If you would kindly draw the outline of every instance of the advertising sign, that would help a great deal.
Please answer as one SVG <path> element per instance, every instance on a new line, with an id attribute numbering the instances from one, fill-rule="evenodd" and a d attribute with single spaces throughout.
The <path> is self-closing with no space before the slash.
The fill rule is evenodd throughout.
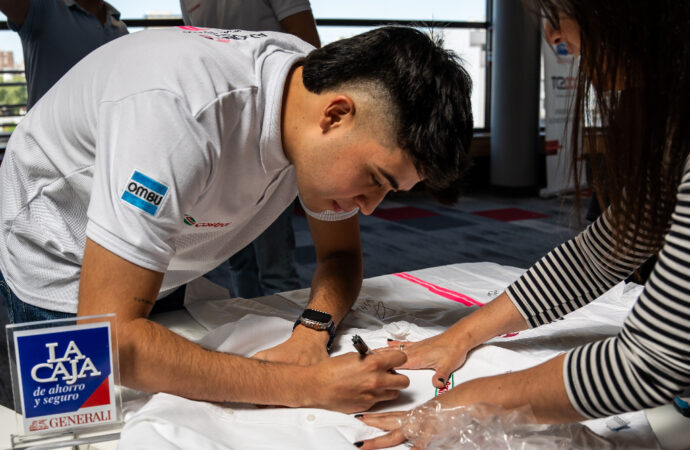
<path id="1" fill-rule="evenodd" d="M 115 391 L 117 367 L 113 351 L 111 324 L 105 317 L 100 318 L 105 321 L 75 324 L 75 320 L 49 321 L 51 326 L 37 328 L 38 322 L 8 327 L 11 340 L 11 356 L 14 367 L 13 379 L 15 391 L 15 405 L 23 417 L 23 430 L 27 435 L 116 423 L 120 420 L 119 399 Z"/>
<path id="2" fill-rule="evenodd" d="M 570 191 L 574 188 L 575 181 L 572 176 L 571 165 L 572 159 L 571 136 L 572 128 L 571 123 L 575 91 L 577 86 L 578 59 L 568 52 L 565 43 L 560 43 L 554 46 L 543 40 L 542 47 L 544 66 L 545 140 L 546 166 L 546 176 L 547 186 L 540 192 L 541 196 L 546 197 Z M 576 181 L 581 184 L 581 179 Z"/>

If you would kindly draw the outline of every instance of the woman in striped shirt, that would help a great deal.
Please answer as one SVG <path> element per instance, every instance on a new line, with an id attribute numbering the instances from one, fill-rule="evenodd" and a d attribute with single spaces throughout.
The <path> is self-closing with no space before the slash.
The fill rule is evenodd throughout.
<path id="1" fill-rule="evenodd" d="M 529 404 L 538 420 L 547 423 L 573 422 L 666 404 L 690 385 L 690 123 L 690 47 L 686 43 L 690 21 L 690 2 L 674 0 L 650 2 L 646 0 L 532 0 L 536 10 L 543 12 L 545 37 L 552 44 L 564 42 L 569 51 L 580 56 L 573 136 L 576 149 L 582 150 L 582 125 L 587 97 L 592 94 L 603 123 L 605 169 L 594 176 L 600 199 L 608 195 L 611 205 L 600 218 L 583 232 L 546 255 L 495 300 L 461 320 L 441 335 L 416 343 L 404 343 L 409 359 L 403 368 L 434 368 L 433 385 L 443 387 L 450 373 L 462 365 L 469 350 L 495 336 L 548 323 L 592 301 L 627 276 L 654 253 L 659 258 L 645 287 L 617 336 L 583 345 L 531 369 L 468 381 L 435 400 L 445 407 L 485 402 L 512 408 Z M 402 413 L 363 416 L 365 423 L 394 431 L 382 437 L 364 443 L 363 449 L 395 445 L 405 440 L 398 421 Z M 576 171 L 581 151 L 575 152 L 572 169 Z"/>

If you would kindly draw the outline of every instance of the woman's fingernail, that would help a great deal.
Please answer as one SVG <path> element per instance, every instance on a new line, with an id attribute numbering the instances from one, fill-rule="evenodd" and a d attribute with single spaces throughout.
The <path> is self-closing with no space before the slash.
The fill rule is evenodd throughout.
<path id="1" fill-rule="evenodd" d="M 363 441 L 358 441 L 353 444 L 354 446 L 359 448 L 363 446 Z"/>
<path id="2" fill-rule="evenodd" d="M 394 340 L 390 338 L 387 338 L 388 343 L 389 342 L 392 342 Z"/>
<path id="3" fill-rule="evenodd" d="M 438 380 L 439 381 L 445 385 L 446 383 L 445 379 L 441 377 L 439 377 Z"/>
<path id="4" fill-rule="evenodd" d="M 363 414 L 359 413 L 361 414 L 355 414 L 355 416 L 353 417 L 357 418 L 361 418 L 365 415 Z"/>

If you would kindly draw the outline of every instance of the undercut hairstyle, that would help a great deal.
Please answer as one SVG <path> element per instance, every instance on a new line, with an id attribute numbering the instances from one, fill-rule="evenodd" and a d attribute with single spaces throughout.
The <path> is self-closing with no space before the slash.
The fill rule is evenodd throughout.
<path id="1" fill-rule="evenodd" d="M 473 131 L 473 119 L 470 100 L 472 81 L 454 53 L 443 48 L 441 40 L 432 38 L 414 28 L 393 26 L 387 26 L 335 42 L 313 51 L 307 56 L 303 68 L 303 83 L 308 91 L 319 94 L 353 86 L 373 85 L 385 90 L 384 98 L 389 98 L 392 103 L 389 111 L 395 114 L 393 126 L 397 146 L 408 154 L 431 195 L 443 204 L 455 203 L 459 197 L 462 177 L 471 165 L 469 149 Z"/>
<path id="2" fill-rule="evenodd" d="M 618 250 L 629 245 L 628 239 L 659 249 L 669 228 L 671 217 L 676 204 L 677 190 L 690 149 L 690 46 L 684 44 L 690 22 L 690 3 L 686 0 L 612 0 L 525 0 L 528 5 L 557 28 L 562 17 L 573 19 L 580 28 L 580 61 L 573 114 L 571 118 L 574 148 L 572 166 L 575 175 L 586 148 L 603 147 L 603 167 L 593 166 L 594 186 L 600 199 L 608 198 L 610 202 L 610 215 Z M 594 114 L 601 117 L 602 128 L 593 132 L 583 129 L 586 115 L 592 112 L 586 106 L 590 98 L 594 100 Z"/>

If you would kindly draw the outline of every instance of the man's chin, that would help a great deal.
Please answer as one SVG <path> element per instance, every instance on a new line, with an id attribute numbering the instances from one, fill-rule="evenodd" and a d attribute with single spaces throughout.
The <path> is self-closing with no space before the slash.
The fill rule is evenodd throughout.
<path id="1" fill-rule="evenodd" d="M 305 207 L 310 211 L 317 214 L 324 213 L 334 213 L 349 212 L 356 208 L 354 207 L 350 207 L 349 210 L 341 206 L 341 204 L 336 200 L 328 200 L 324 199 L 320 201 L 315 201 L 309 198 L 300 197 L 303 207 Z"/>
<path id="2" fill-rule="evenodd" d="M 336 200 L 333 200 L 332 203 L 332 210 L 335 212 L 343 212 L 345 211 Z"/>

